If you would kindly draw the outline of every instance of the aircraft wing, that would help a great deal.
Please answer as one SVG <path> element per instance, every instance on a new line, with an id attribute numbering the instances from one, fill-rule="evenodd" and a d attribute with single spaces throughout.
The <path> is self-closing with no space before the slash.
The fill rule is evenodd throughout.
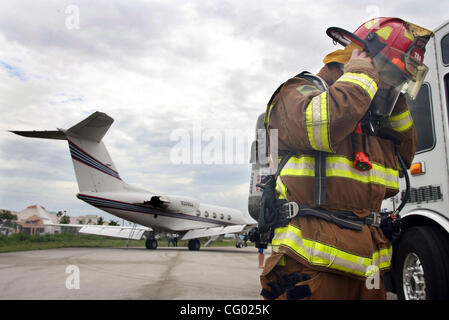
<path id="1" fill-rule="evenodd" d="M 216 236 L 234 233 L 240 233 L 248 226 L 246 225 L 231 225 L 233 226 L 221 227 L 215 227 L 198 229 L 194 229 L 187 232 L 181 239 L 182 240 L 187 240 L 199 238 Z"/>
<path id="2" fill-rule="evenodd" d="M 147 227 L 118 226 L 89 225 L 85 225 L 79 224 L 80 225 L 72 224 L 46 224 L 46 226 L 71 227 L 76 228 L 80 228 L 79 233 L 88 234 L 120 238 L 136 240 L 140 240 L 142 237 L 145 231 L 152 231 L 152 229 Z"/>

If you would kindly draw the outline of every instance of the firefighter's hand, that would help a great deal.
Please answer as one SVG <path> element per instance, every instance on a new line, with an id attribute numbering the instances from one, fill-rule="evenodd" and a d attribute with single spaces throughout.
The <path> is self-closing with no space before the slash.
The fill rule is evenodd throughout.
<path id="1" fill-rule="evenodd" d="M 356 59 L 365 61 L 370 63 L 371 64 L 372 64 L 372 60 L 368 53 L 364 51 L 362 51 L 358 49 L 354 49 L 352 52 L 352 54 L 350 60 L 356 60 Z"/>
<path id="2" fill-rule="evenodd" d="M 266 284 L 271 288 L 271 292 L 269 292 L 264 289 L 262 290 L 261 295 L 269 299 L 275 299 L 282 295 L 282 294 L 286 293 L 286 300 L 294 300 L 303 298 L 307 297 L 311 295 L 310 288 L 308 285 L 301 285 L 297 286 L 297 283 L 305 281 L 311 278 L 310 276 L 296 272 L 289 275 L 282 271 L 280 273 L 280 282 L 270 281 Z"/>

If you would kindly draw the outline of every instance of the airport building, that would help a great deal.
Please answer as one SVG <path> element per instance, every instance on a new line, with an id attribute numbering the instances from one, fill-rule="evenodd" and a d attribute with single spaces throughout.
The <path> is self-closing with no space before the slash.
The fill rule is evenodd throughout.
<path id="1" fill-rule="evenodd" d="M 37 234 L 48 234 L 61 233 L 61 227 L 57 226 L 49 226 L 49 224 L 60 224 L 59 219 L 56 213 L 50 212 L 44 207 L 39 205 L 32 205 L 21 211 L 15 213 L 17 216 L 16 227 L 17 225 L 16 231 L 32 235 Z M 74 217 L 70 216 L 70 220 L 69 224 L 91 224 L 96 225 L 99 217 L 95 215 L 85 215 L 83 216 Z"/>
<path id="2" fill-rule="evenodd" d="M 49 212 L 42 206 L 36 205 L 32 205 L 17 213 L 17 223 L 19 226 L 21 232 L 33 235 L 34 234 L 52 234 L 61 232 L 60 227 L 48 226 L 45 225 L 52 224 L 59 224 L 58 218 L 56 215 Z"/>

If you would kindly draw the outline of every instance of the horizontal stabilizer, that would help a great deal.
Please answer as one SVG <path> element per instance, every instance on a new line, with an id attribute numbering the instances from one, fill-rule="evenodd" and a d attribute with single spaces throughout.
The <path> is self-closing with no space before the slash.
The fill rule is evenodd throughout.
<path id="1" fill-rule="evenodd" d="M 35 138 L 53 139 L 66 140 L 66 134 L 62 131 L 13 131 L 11 130 L 10 132 L 14 133 L 21 136 Z"/>
<path id="2" fill-rule="evenodd" d="M 60 129 L 53 131 L 9 131 L 22 136 L 36 138 L 53 139 L 66 140 L 68 136 L 72 136 L 97 142 L 101 141 L 114 121 L 111 117 L 104 113 L 97 111 L 77 124 L 66 130 Z"/>
<path id="3" fill-rule="evenodd" d="M 199 238 L 208 237 L 227 234 L 235 233 L 239 233 L 243 231 L 245 229 L 246 225 L 232 225 L 234 226 L 222 227 L 216 227 L 210 228 L 196 229 L 188 231 L 182 238 L 181 240 L 187 240 Z"/>
<path id="4" fill-rule="evenodd" d="M 82 121 L 67 130 L 67 134 L 78 136 L 78 137 L 99 142 L 100 142 L 114 121 L 111 117 L 104 113 L 97 111 Z"/>

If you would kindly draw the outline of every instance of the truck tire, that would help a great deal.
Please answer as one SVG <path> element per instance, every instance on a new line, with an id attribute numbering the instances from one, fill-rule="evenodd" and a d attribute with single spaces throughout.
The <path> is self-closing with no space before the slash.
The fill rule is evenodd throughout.
<path id="1" fill-rule="evenodd" d="M 406 231 L 399 244 L 395 265 L 395 277 L 396 289 L 399 299 L 406 300 L 424 300 L 445 299 L 449 299 L 449 256 L 448 237 L 438 228 L 430 226 L 415 226 Z"/>

